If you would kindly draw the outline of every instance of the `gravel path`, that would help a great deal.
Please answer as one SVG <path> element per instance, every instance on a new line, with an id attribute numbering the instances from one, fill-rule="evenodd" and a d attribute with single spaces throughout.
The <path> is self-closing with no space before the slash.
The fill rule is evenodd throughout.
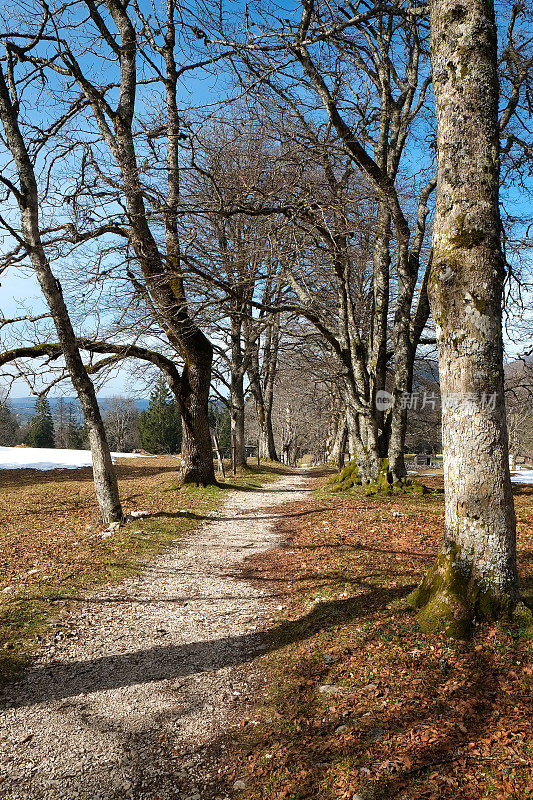
<path id="1" fill-rule="evenodd" d="M 257 696 L 259 679 L 249 665 L 262 649 L 262 636 L 279 601 L 267 590 L 253 587 L 239 577 L 239 565 L 246 557 L 276 546 L 275 515 L 263 509 L 305 498 L 310 479 L 303 474 L 287 476 L 260 490 L 233 493 L 221 512 L 190 534 L 190 538 L 149 564 L 143 574 L 90 597 L 56 628 L 55 635 L 39 650 L 22 680 L 4 689 L 0 698 L 0 797 L 12 800 L 173 800 L 223 798 L 227 795 L 217 787 L 215 746 L 224 749 L 223 735 L 245 717 L 247 704 Z"/>

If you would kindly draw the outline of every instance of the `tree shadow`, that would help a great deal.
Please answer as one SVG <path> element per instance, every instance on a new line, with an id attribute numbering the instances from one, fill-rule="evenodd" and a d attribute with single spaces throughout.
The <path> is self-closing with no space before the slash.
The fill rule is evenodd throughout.
<path id="1" fill-rule="evenodd" d="M 533 494 L 533 484 L 528 483 L 514 482 L 512 484 L 513 496 L 520 496 L 531 497 Z"/>
<path id="2" fill-rule="evenodd" d="M 271 752 L 275 741 L 285 764 L 291 764 L 291 773 L 284 774 L 289 795 L 308 800 L 320 795 L 330 767 L 333 781 L 349 766 L 352 783 L 343 780 L 344 796 L 363 797 L 367 800 L 392 800 L 413 795 L 404 793 L 414 789 L 429 772 L 450 770 L 453 776 L 453 763 L 461 759 L 477 759 L 471 744 L 478 745 L 483 738 L 494 731 L 494 703 L 505 693 L 499 683 L 499 674 L 487 653 L 475 652 L 470 655 L 470 667 L 459 687 L 446 692 L 446 684 L 453 684 L 455 675 L 445 676 L 432 666 L 421 665 L 417 678 L 424 678 L 424 696 L 407 708 L 374 710 L 362 716 L 358 713 L 339 716 L 329 713 L 314 690 L 300 702 L 300 710 L 305 706 L 311 725 L 309 732 L 304 728 L 297 734 L 293 726 L 284 726 L 282 713 L 279 729 L 272 725 L 260 728 L 246 742 L 246 735 L 225 735 L 207 747 L 216 751 L 223 740 L 231 750 L 250 753 L 254 761 L 265 748 Z M 440 797 L 457 797 L 456 790 L 443 780 Z M 367 638 L 366 643 L 382 635 L 379 629 Z M 324 668 L 319 680 L 327 682 L 327 667 Z M 339 726 L 342 722 L 348 736 L 340 735 Z M 364 777 L 357 765 L 365 768 L 368 777 Z M 273 759 L 269 765 L 275 772 L 277 764 Z M 297 783 L 292 784 L 291 774 L 297 775 Z M 267 771 L 260 780 L 268 781 Z M 308 675 L 302 672 L 304 683 Z M 320 763 L 316 764 L 319 751 Z"/>
<path id="3" fill-rule="evenodd" d="M 26 706 L 48 701 L 55 701 L 69 697 L 144 683 L 156 682 L 247 663 L 260 655 L 309 637 L 320 631 L 358 618 L 363 607 L 365 615 L 372 608 L 378 608 L 406 594 L 410 587 L 371 590 L 356 599 L 345 599 L 318 603 L 309 613 L 296 620 L 284 621 L 270 630 L 177 645 L 158 645 L 146 650 L 102 656 L 91 660 L 62 663 L 53 662 L 47 665 L 29 669 L 18 684 L 5 688 L 0 696 L 0 705 L 10 707 Z M 136 598 L 130 598 L 130 602 L 137 602 Z"/>
<path id="4" fill-rule="evenodd" d="M 318 509 L 311 509 L 285 513 L 281 515 L 273 510 L 272 513 L 255 513 L 249 516 L 245 513 L 231 513 L 228 515 L 212 513 L 202 515 L 192 511 L 162 512 L 158 512 L 144 515 L 138 519 L 139 523 L 146 519 L 166 518 L 171 519 L 190 519 L 198 521 L 221 522 L 260 521 L 258 520 L 276 521 L 281 518 L 286 519 L 308 516 L 321 513 L 328 509 L 323 508 Z"/>

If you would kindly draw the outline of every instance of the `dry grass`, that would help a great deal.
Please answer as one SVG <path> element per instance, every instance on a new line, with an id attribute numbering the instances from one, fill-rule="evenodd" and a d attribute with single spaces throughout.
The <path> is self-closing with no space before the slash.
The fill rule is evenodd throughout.
<path id="1" fill-rule="evenodd" d="M 272 467 L 256 468 L 229 480 L 224 486 L 203 488 L 188 486 L 178 490 L 178 462 L 172 456 L 129 460 L 121 459 L 116 467 L 124 512 L 145 511 L 149 515 L 124 526 L 110 536 L 104 535 L 95 503 L 91 469 L 38 471 L 34 470 L 2 471 L 0 494 L 0 680 L 8 678 L 19 665 L 42 631 L 48 617 L 66 613 L 73 595 L 90 589 L 100 584 L 117 581 L 138 571 L 149 557 L 173 543 L 204 519 L 207 513 L 221 504 L 231 487 L 253 486 L 277 475 Z"/>

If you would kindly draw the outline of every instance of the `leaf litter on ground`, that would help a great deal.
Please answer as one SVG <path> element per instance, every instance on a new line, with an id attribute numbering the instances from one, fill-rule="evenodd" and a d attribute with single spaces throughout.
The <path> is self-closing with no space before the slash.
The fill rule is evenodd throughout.
<path id="1" fill-rule="evenodd" d="M 285 509 L 278 528 L 285 545 L 248 561 L 246 568 L 248 579 L 273 586 L 286 597 L 275 628 L 265 637 L 270 649 L 262 664 L 269 689 L 257 707 L 255 716 L 231 745 L 234 756 L 225 773 L 228 787 L 237 779 L 245 782 L 247 800 L 341 800 L 391 798 L 435 800 L 442 798 L 515 800 L 533 797 L 533 669 L 531 665 L 531 641 L 525 632 L 502 625 L 477 627 L 471 642 L 455 642 L 440 636 L 425 636 L 418 630 L 415 616 L 401 602 L 432 562 L 440 546 L 443 524 L 442 478 L 426 480 L 433 493 L 420 497 L 366 498 L 356 491 L 342 498 L 322 490 L 308 502 Z M 533 486 L 515 486 L 521 580 L 526 593 L 533 588 Z"/>

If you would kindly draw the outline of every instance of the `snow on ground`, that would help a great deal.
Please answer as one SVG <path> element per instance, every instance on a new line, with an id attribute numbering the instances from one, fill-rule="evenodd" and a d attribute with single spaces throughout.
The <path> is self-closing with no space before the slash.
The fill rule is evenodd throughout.
<path id="1" fill-rule="evenodd" d="M 20 447 L 0 447 L 0 469 L 35 469 L 39 470 L 64 469 L 75 469 L 92 466 L 92 458 L 90 450 L 78 450 Z M 141 454 L 125 453 L 112 453 L 113 458 L 138 458 Z"/>
<path id="2" fill-rule="evenodd" d="M 514 482 L 529 484 L 533 484 L 533 469 L 521 469 L 511 473 L 511 481 Z"/>

